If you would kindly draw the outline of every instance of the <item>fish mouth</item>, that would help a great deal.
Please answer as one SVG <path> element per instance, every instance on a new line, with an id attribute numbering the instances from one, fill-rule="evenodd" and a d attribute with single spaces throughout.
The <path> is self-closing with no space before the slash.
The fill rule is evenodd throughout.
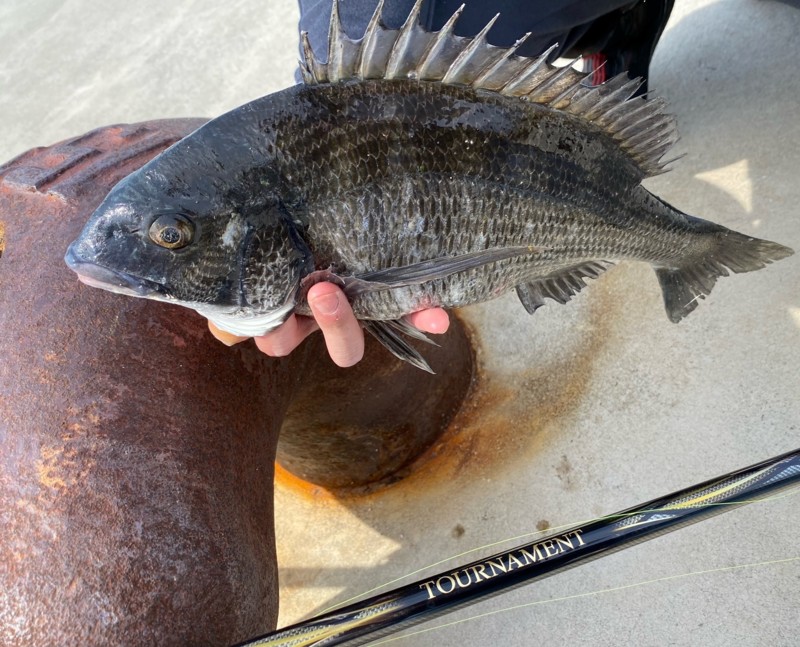
<path id="1" fill-rule="evenodd" d="M 164 287 L 152 281 L 107 268 L 92 262 L 82 259 L 75 250 L 74 242 L 68 249 L 64 259 L 68 267 L 74 271 L 82 283 L 116 293 L 131 296 L 149 298 L 159 298 L 163 299 L 167 297 Z"/>

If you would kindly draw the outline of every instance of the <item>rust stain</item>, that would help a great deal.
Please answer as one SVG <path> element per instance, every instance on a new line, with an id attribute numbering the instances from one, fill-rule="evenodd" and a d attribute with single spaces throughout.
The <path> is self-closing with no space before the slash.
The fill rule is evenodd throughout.
<path id="1" fill-rule="evenodd" d="M 60 447 L 44 446 L 40 449 L 40 458 L 34 463 L 38 482 L 41 486 L 53 490 L 63 490 L 74 487 L 85 480 L 96 464 L 95 458 L 86 456 L 84 452 L 80 452 L 69 441 L 74 440 L 74 437 L 63 438 L 66 444 Z"/>
<path id="2" fill-rule="evenodd" d="M 274 482 L 276 487 L 292 492 L 292 494 L 297 495 L 306 500 L 318 504 L 326 501 L 333 502 L 338 498 L 332 492 L 318 485 L 311 483 L 296 476 L 283 467 L 278 462 L 274 462 Z"/>
<path id="3" fill-rule="evenodd" d="M 550 433 L 557 433 L 566 424 L 588 390 L 592 380 L 594 364 L 610 337 L 609 332 L 615 321 L 612 292 L 606 283 L 606 290 L 596 290 L 590 303 L 587 342 L 571 355 L 546 364 L 532 366 L 522 374 L 513 376 L 510 381 L 485 374 L 471 407 L 464 409 L 454 422 L 454 436 L 436 469 L 451 479 L 464 469 L 469 469 L 471 478 L 496 475 L 499 470 L 521 461 L 538 452 Z"/>
<path id="4" fill-rule="evenodd" d="M 59 460 L 63 452 L 60 448 L 53 448 L 43 447 L 41 450 L 41 459 L 37 461 L 36 466 L 38 480 L 41 485 L 48 488 L 62 489 L 68 486 L 60 474 Z"/>
<path id="5" fill-rule="evenodd" d="M 5 233 L 5 227 L 4 223 L 0 220 L 0 256 L 1 258 L 5 250 L 5 240 L 6 242 Z"/>
<path id="6" fill-rule="evenodd" d="M 56 383 L 56 379 L 47 371 L 40 368 L 37 368 L 32 371 L 32 375 L 35 375 L 38 383 L 44 385 L 52 385 Z"/>

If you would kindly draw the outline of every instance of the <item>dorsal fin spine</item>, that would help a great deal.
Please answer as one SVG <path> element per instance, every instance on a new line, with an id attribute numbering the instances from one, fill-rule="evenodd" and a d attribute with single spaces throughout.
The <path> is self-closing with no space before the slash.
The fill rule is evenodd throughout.
<path id="1" fill-rule="evenodd" d="M 453 14 L 440 31 L 434 36 L 428 49 L 425 53 L 417 69 L 417 75 L 420 80 L 425 80 L 440 81 L 444 74 L 437 75 L 430 69 L 434 63 L 438 62 L 440 57 L 444 58 L 444 54 L 447 47 L 459 38 L 453 35 L 453 30 L 458 19 L 465 8 L 465 4 L 462 4 Z"/>
<path id="2" fill-rule="evenodd" d="M 329 46 L 328 52 L 329 54 L 326 67 L 326 75 L 329 80 L 338 80 L 342 78 L 339 72 L 341 72 L 343 40 L 342 36 L 347 37 L 343 33 L 339 16 L 339 4 L 337 0 L 332 3 L 328 40 Z"/>
<path id="3" fill-rule="evenodd" d="M 480 50 L 482 46 L 487 46 L 485 38 L 486 34 L 491 28 L 499 17 L 497 13 L 478 34 L 475 38 L 471 39 L 452 64 L 443 78 L 441 83 L 464 83 L 459 76 L 465 70 L 467 65 L 476 52 Z"/>
<path id="4" fill-rule="evenodd" d="M 631 80 L 619 90 L 618 98 L 624 97 L 624 99 L 612 104 L 604 110 L 598 113 L 594 119 L 605 126 L 609 126 L 615 122 L 619 113 L 623 112 L 629 104 L 627 102 L 641 85 L 643 81 L 639 78 Z"/>
<path id="5" fill-rule="evenodd" d="M 527 32 L 523 37 L 519 39 L 509 48 L 505 52 L 496 62 L 489 66 L 477 77 L 473 83 L 474 86 L 489 89 L 495 89 L 491 84 L 491 77 L 497 73 L 504 65 L 507 66 L 510 58 L 514 55 L 516 51 L 530 36 L 532 32 Z M 505 84 L 504 82 L 498 89 L 503 87 Z"/>
<path id="6" fill-rule="evenodd" d="M 385 75 L 386 78 L 398 78 L 398 72 L 402 64 L 408 60 L 408 51 L 411 43 L 414 30 L 416 29 L 423 0 L 417 0 L 401 28 L 393 46 L 387 63 Z"/>
<path id="7" fill-rule="evenodd" d="M 555 43 L 538 57 L 529 59 L 529 65 L 523 70 L 519 74 L 518 78 L 509 82 L 503 89 L 503 93 L 513 96 L 521 96 L 528 93 L 525 91 L 519 93 L 519 88 L 524 88 L 526 83 L 534 76 L 535 76 L 542 67 L 547 65 L 547 60 L 552 52 L 556 49 L 557 45 Z"/>
<path id="8" fill-rule="evenodd" d="M 375 49 L 377 35 L 380 25 L 383 8 L 384 4 L 384 0 L 379 0 L 378 5 L 369 22 L 362 41 L 356 65 L 357 73 L 360 78 L 366 78 L 368 73 L 368 65 Z"/>
<path id="9" fill-rule="evenodd" d="M 466 5 L 462 4 L 453 14 L 433 39 L 420 64 L 417 69 L 418 78 L 422 80 L 440 80 L 440 77 L 429 77 L 429 69 L 432 63 L 436 61 L 437 57 L 441 55 L 448 44 L 454 39 L 453 32 L 456 23 Z"/>
<path id="10" fill-rule="evenodd" d="M 668 122 L 656 123 L 650 126 L 629 139 L 628 142 L 632 148 L 637 148 L 652 143 L 653 140 L 659 139 L 668 135 L 671 129 Z"/>
<path id="11" fill-rule="evenodd" d="M 551 66 L 548 62 L 547 58 L 543 56 L 535 60 L 535 64 L 529 69 L 524 82 L 518 88 L 515 94 L 529 100 L 534 96 L 537 87 L 548 80 L 558 72 L 558 68 Z"/>
<path id="12" fill-rule="evenodd" d="M 617 107 L 624 106 L 626 102 L 642 84 L 642 79 L 628 79 L 627 75 L 623 74 L 608 80 L 608 84 L 614 84 L 607 87 L 607 91 L 591 110 L 586 112 L 587 119 L 594 120 L 598 119 L 609 110 Z"/>
<path id="13" fill-rule="evenodd" d="M 307 32 L 301 32 L 301 38 L 305 61 L 305 67 L 308 71 L 308 74 L 314 83 L 319 83 L 324 82 L 324 77 L 322 74 L 323 66 L 320 66 L 316 59 L 309 41 L 309 37 Z M 307 83 L 310 81 L 306 80 L 304 81 Z"/>
<path id="14" fill-rule="evenodd" d="M 635 117 L 632 121 L 625 123 L 624 127 L 614 132 L 614 136 L 623 139 L 627 139 L 634 133 L 641 129 L 642 125 L 653 121 L 654 117 L 652 111 L 652 107 L 648 102 L 642 101 L 640 105 L 629 116 Z M 660 110 L 657 117 L 667 117 Z"/>
<path id="15" fill-rule="evenodd" d="M 555 101 L 563 96 L 566 91 L 574 91 L 576 87 L 586 78 L 571 67 L 580 59 L 576 59 L 565 66 L 559 69 L 546 81 L 537 88 L 537 95 L 542 97 L 541 102 L 545 102 L 551 105 Z M 563 79 L 569 78 L 572 74 L 573 78 L 566 85 L 564 90 L 560 91 L 558 89 L 559 82 Z M 546 100 L 543 98 L 549 95 L 555 85 L 557 94 Z"/>
<path id="16" fill-rule="evenodd" d="M 656 113 L 660 116 L 665 116 L 662 112 L 663 105 L 657 100 L 646 101 L 638 98 L 626 103 L 629 107 L 629 111 L 620 117 L 611 128 L 616 137 L 625 138 L 630 132 L 634 132 L 641 124 L 653 119 Z"/>

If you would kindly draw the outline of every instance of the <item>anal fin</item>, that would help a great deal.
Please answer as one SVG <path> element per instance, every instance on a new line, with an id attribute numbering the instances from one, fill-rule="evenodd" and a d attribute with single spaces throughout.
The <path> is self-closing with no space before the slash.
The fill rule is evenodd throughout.
<path id="1" fill-rule="evenodd" d="M 518 285 L 516 289 L 519 298 L 528 313 L 532 314 L 540 307 L 545 304 L 544 298 L 550 298 L 560 303 L 565 304 L 586 285 L 584 278 L 596 278 L 606 270 L 612 263 L 605 261 L 590 261 L 554 273 L 545 277 L 526 283 Z"/>
<path id="2" fill-rule="evenodd" d="M 530 282 L 532 283 L 521 284 L 516 287 L 517 294 L 521 302 L 529 314 L 533 314 L 537 309 L 545 304 L 544 299 L 544 295 L 541 289 L 539 282 Z"/>
<path id="3" fill-rule="evenodd" d="M 399 330 L 408 334 L 407 328 L 411 327 L 402 320 L 390 321 L 362 320 L 362 326 L 368 331 L 388 350 L 396 357 L 434 375 L 434 372 L 424 358 L 404 339 L 400 336 Z M 414 338 L 422 338 L 429 343 L 434 343 L 417 330 Z"/>

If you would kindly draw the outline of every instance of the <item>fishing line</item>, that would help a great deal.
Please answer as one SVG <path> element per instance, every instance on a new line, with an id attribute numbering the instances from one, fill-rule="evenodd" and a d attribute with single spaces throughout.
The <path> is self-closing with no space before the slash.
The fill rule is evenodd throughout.
<path id="1" fill-rule="evenodd" d="M 447 628 L 487 617 L 530 607 L 600 595 L 653 584 L 696 576 L 757 567 L 763 567 L 800 561 L 800 556 L 788 558 L 743 564 L 671 575 L 650 580 L 566 596 L 525 603 L 487 612 L 466 618 L 415 631 L 399 636 L 395 636 L 379 640 L 371 644 L 375 646 L 401 640 L 437 630 Z"/>
<path id="2" fill-rule="evenodd" d="M 627 513 L 615 513 L 578 522 L 567 523 L 541 530 L 534 531 L 514 536 L 476 547 L 442 559 L 392 579 L 344 600 L 322 609 L 319 613 L 327 613 L 384 589 L 427 571 L 474 553 L 488 550 L 506 544 L 513 543 L 536 536 L 542 536 L 567 529 L 592 523 L 616 520 L 637 514 L 634 512 Z M 788 490 L 770 494 L 764 497 L 743 501 L 739 503 L 723 502 L 712 503 L 707 507 L 739 506 L 743 504 L 764 503 L 775 501 L 797 494 L 800 490 L 800 485 Z M 664 508 L 662 512 L 668 509 Z"/>

